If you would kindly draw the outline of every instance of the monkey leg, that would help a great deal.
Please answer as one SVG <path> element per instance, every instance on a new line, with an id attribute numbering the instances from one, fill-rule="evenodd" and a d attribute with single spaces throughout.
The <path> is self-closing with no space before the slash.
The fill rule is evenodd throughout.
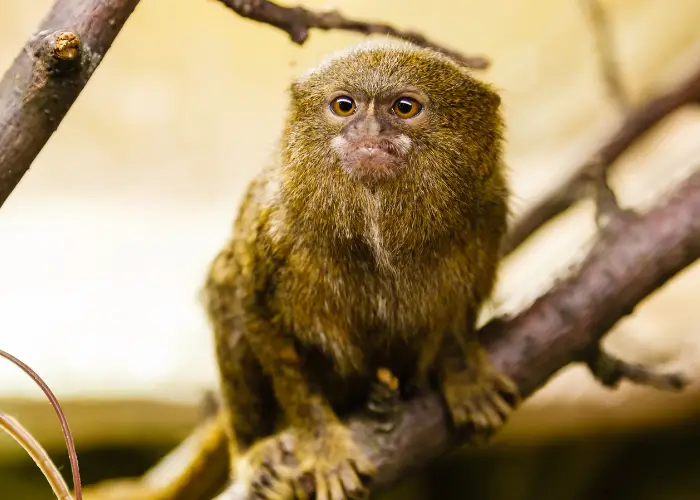
<path id="1" fill-rule="evenodd" d="M 231 476 L 234 481 L 245 486 L 254 497 L 267 500 L 292 498 L 291 491 L 282 478 L 286 475 L 288 458 L 284 444 L 275 433 L 280 410 L 275 400 L 271 381 L 265 373 L 246 340 L 241 336 L 232 344 L 217 344 L 222 394 L 222 408 L 229 440 L 229 453 L 231 457 Z"/>
<path id="2" fill-rule="evenodd" d="M 475 338 L 459 343 L 454 335 L 449 335 L 445 338 L 437 359 L 438 374 L 443 395 L 455 425 L 459 428 L 465 427 L 474 432 L 474 442 L 485 442 L 505 423 L 513 409 L 518 405 L 520 400 L 518 388 L 509 378 L 495 369 L 488 360 L 486 351 Z"/>
<path id="3" fill-rule="evenodd" d="M 305 421 L 294 420 L 282 410 L 277 398 L 281 391 L 274 391 L 272 377 L 266 372 L 250 348 L 246 337 L 240 336 L 235 343 L 219 343 L 217 347 L 222 350 L 218 352 L 222 384 L 222 406 L 227 418 L 231 453 L 235 458 L 232 462 L 232 479 L 236 488 L 241 488 L 248 498 L 263 500 L 292 500 L 313 497 L 330 500 L 344 500 L 366 490 L 360 476 L 373 467 L 364 456 L 355 452 L 355 445 L 348 429 L 340 422 L 323 413 L 325 407 L 315 399 L 321 395 L 309 394 L 311 405 L 307 406 L 301 394 L 296 404 L 304 409 Z M 279 357 L 275 370 L 281 366 L 292 371 L 285 363 L 298 362 L 295 353 L 278 350 L 273 354 Z M 298 380 L 292 372 L 289 380 L 280 381 L 286 385 L 286 397 L 292 397 L 301 387 L 293 381 Z"/>

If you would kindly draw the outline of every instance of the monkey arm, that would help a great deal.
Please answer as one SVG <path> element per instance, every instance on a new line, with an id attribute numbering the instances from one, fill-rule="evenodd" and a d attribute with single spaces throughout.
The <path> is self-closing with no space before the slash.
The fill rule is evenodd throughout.
<path id="1" fill-rule="evenodd" d="M 324 396 L 311 390 L 310 385 L 303 373 L 301 361 L 292 336 L 285 335 L 279 324 L 278 318 L 265 315 L 256 306 L 252 306 L 246 311 L 245 326 L 246 335 L 251 348 L 264 371 L 271 379 L 276 400 L 284 413 L 287 424 L 300 428 L 315 427 L 338 421 L 338 419 Z"/>
<path id="2" fill-rule="evenodd" d="M 213 296 L 222 297 L 223 302 L 211 303 L 209 308 L 218 334 L 216 342 L 220 360 L 225 404 L 230 410 L 235 438 L 239 441 L 233 475 L 247 489 L 263 498 L 285 498 L 283 491 L 301 491 L 307 489 L 306 480 L 311 476 L 318 497 L 338 498 L 338 492 L 358 493 L 364 490 L 363 478 L 374 473 L 374 466 L 355 443 L 350 431 L 335 413 L 326 396 L 308 380 L 303 360 L 298 351 L 298 341 L 293 331 L 283 324 L 283 305 L 278 301 L 277 283 L 287 261 L 285 251 L 265 233 L 264 211 L 258 219 L 258 233 L 256 238 L 246 238 L 245 243 L 233 246 L 234 261 L 238 262 L 234 288 L 228 279 L 215 285 Z M 245 365 L 252 356 L 261 374 L 251 380 L 264 378 L 271 387 L 277 410 L 273 410 L 273 428 L 265 434 L 259 426 L 247 442 L 241 442 L 239 429 L 253 429 L 253 423 L 265 420 L 246 414 L 257 405 L 241 405 L 240 398 L 254 400 L 256 389 L 244 380 L 231 390 L 236 381 L 228 381 L 226 370 L 236 370 L 226 350 L 232 347 L 230 336 L 233 329 L 220 329 L 221 321 L 228 321 L 241 332 L 240 343 L 250 350 L 251 355 L 240 359 Z M 235 304 L 233 313 L 227 312 L 226 304 Z M 235 419 L 250 420 L 242 426 Z M 275 434 L 281 428 L 286 428 L 285 434 Z"/>
<path id="3" fill-rule="evenodd" d="M 238 289 L 242 291 L 242 330 L 246 341 L 265 374 L 271 379 L 274 396 L 283 413 L 284 423 L 293 427 L 309 430 L 339 421 L 325 397 L 321 393 L 311 391 L 311 386 L 303 371 L 302 361 L 297 350 L 293 333 L 284 330 L 278 303 L 275 298 L 275 284 L 283 257 L 277 254 L 279 250 L 272 245 L 261 230 L 261 235 L 255 244 L 248 248 L 253 256 L 248 267 L 242 267 L 238 277 Z M 217 339 L 219 349 L 225 343 L 223 339 Z"/>

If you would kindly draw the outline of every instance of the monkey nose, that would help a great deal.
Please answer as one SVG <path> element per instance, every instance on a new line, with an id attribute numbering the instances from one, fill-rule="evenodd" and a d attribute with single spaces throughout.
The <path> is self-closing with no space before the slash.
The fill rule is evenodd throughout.
<path id="1" fill-rule="evenodd" d="M 378 137 L 384 130 L 384 126 L 374 115 L 370 114 L 362 120 L 356 122 L 355 126 L 355 130 L 358 135 L 362 135 L 368 137 Z"/>

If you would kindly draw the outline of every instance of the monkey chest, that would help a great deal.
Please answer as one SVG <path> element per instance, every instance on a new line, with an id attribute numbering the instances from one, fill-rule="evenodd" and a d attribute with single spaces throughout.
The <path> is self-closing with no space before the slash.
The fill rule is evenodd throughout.
<path id="1" fill-rule="evenodd" d="M 284 305 L 282 319 L 287 328 L 306 344 L 316 346 L 336 361 L 343 370 L 353 371 L 370 369 L 376 364 L 402 363 L 407 359 L 414 357 L 431 331 L 450 329 L 465 309 L 469 286 L 455 278 L 455 270 L 447 272 L 439 266 L 411 266 L 407 269 L 380 272 L 370 264 L 356 261 L 326 261 L 300 265 L 294 262 L 283 272 L 279 283 L 280 303 Z"/>

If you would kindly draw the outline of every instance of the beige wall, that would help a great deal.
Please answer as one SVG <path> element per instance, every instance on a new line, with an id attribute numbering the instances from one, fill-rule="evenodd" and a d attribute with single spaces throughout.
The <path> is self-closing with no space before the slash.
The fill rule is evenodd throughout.
<path id="1" fill-rule="evenodd" d="M 226 236 L 244 184 L 270 156 L 284 111 L 286 82 L 330 50 L 361 39 L 353 34 L 313 32 L 305 47 L 294 46 L 276 29 L 240 19 L 213 0 L 143 0 L 82 95 L 0 214 L 0 347 L 16 354 L 37 369 L 60 395 L 112 397 L 135 395 L 192 400 L 202 387 L 212 385 L 214 372 L 209 333 L 195 298 L 207 263 Z M 508 151 L 518 213 L 577 164 L 621 118 L 607 98 L 598 70 L 591 33 L 577 0 L 432 1 L 406 0 L 305 1 L 310 8 L 339 8 L 349 15 L 390 21 L 401 27 L 417 28 L 448 46 L 491 56 L 494 67 L 481 75 L 502 89 L 508 123 Z M 605 3 L 615 27 L 625 84 L 635 101 L 676 80 L 700 61 L 700 3 L 696 0 L 609 0 Z M 697 265 L 622 324 L 611 340 L 632 357 L 694 367 L 698 359 L 700 271 Z M 624 202 L 646 203 L 700 162 L 700 109 L 680 112 L 621 162 L 614 179 Z M 584 203 L 573 216 L 556 224 L 505 267 L 498 299 L 506 309 L 522 305 L 581 253 L 581 244 L 593 231 L 590 206 Z M 6 68 L 51 3 L 47 0 L 5 1 L 0 6 L 0 68 Z M 531 404 L 545 404 L 553 398 L 622 397 L 598 390 L 582 371 L 573 370 L 540 394 Z M 15 368 L 0 363 L 0 396 L 40 394 Z"/>

